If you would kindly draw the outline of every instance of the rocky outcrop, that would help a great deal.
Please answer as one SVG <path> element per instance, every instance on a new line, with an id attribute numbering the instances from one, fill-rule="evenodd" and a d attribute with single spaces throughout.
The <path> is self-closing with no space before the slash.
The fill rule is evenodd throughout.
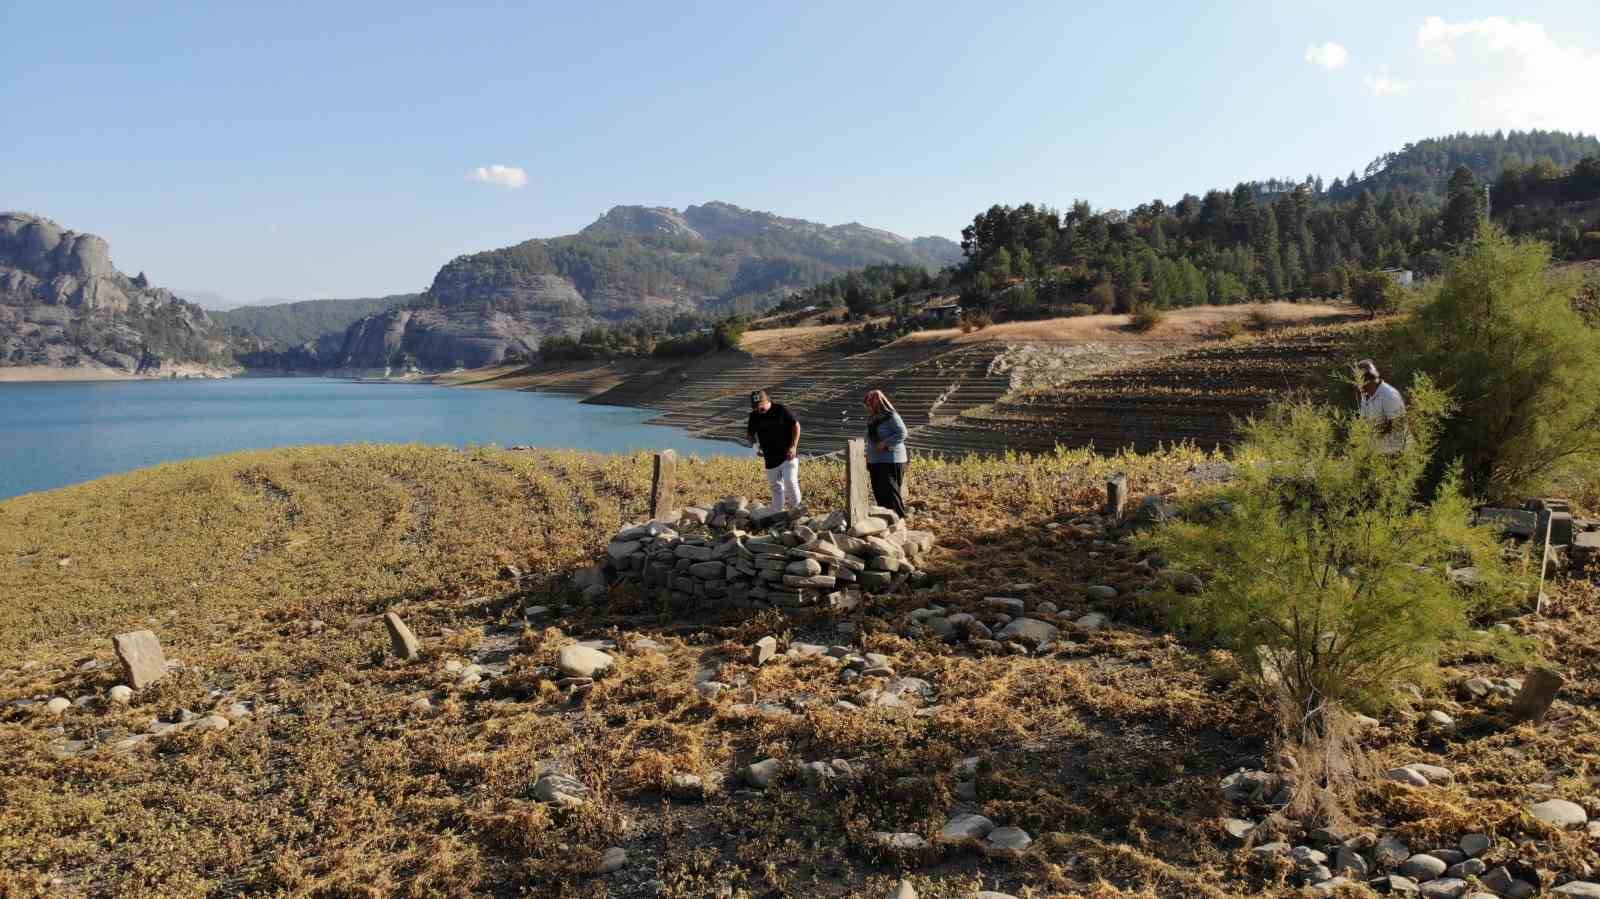
<path id="1" fill-rule="evenodd" d="M 159 375 L 204 370 L 222 374 L 234 367 L 230 337 L 199 307 L 180 299 L 167 290 L 152 287 L 143 272 L 133 279 L 114 269 L 106 242 L 98 236 L 67 230 L 47 218 L 25 213 L 0 213 L 0 365 L 103 368 L 131 374 Z"/>
<path id="2" fill-rule="evenodd" d="M 369 373 L 485 366 L 536 353 L 542 338 L 554 334 L 575 335 L 598 324 L 625 321 L 646 312 L 719 312 L 735 304 L 761 309 L 790 292 L 869 264 L 891 263 L 938 268 L 960 259 L 959 246 L 941 238 L 910 239 L 858 224 L 828 226 L 716 202 L 679 209 L 618 205 L 576 235 L 528 241 L 502 249 L 458 257 L 441 268 L 427 293 L 405 308 L 365 318 L 349 328 L 335 364 L 340 371 Z"/>
<path id="3" fill-rule="evenodd" d="M 333 365 L 340 371 L 367 372 L 383 369 L 392 372 L 410 370 L 437 371 L 461 367 L 474 368 L 501 364 L 505 359 L 532 356 L 543 334 L 565 331 L 569 320 L 558 314 L 522 311 L 517 313 L 466 308 L 395 309 L 360 321 L 350 327 Z"/>

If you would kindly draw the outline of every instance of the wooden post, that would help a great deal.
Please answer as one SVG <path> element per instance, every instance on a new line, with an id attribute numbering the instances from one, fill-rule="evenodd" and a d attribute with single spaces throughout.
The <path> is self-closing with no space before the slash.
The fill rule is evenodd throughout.
<path id="1" fill-rule="evenodd" d="M 1537 722 L 1545 715 L 1557 694 L 1565 682 L 1563 677 L 1553 669 L 1542 667 L 1529 671 L 1524 680 L 1523 686 L 1513 703 L 1512 714 L 1516 720 Z"/>
<path id="2" fill-rule="evenodd" d="M 669 449 L 655 454 L 650 503 L 650 515 L 652 519 L 663 519 L 672 510 L 675 488 L 675 477 L 676 455 L 674 451 Z"/>
<path id="3" fill-rule="evenodd" d="M 1539 560 L 1539 577 L 1534 598 L 1535 612 L 1542 615 L 1544 611 L 1544 589 L 1551 559 L 1552 513 L 1546 510 L 1539 513 L 1541 523 L 1532 548 Z"/>
<path id="4" fill-rule="evenodd" d="M 1124 514 L 1128 493 L 1128 479 L 1124 473 L 1118 473 L 1108 481 L 1106 487 L 1107 499 L 1103 514 L 1107 517 L 1120 521 Z"/>
<path id="5" fill-rule="evenodd" d="M 872 499 L 864 438 L 850 438 L 847 442 L 847 502 L 848 524 L 853 527 L 868 517 Z"/>

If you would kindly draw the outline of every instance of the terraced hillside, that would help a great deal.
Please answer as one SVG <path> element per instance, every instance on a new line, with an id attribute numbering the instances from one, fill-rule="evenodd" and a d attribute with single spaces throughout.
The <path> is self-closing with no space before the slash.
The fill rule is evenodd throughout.
<path id="1" fill-rule="evenodd" d="M 1013 394 L 990 405 L 967 409 L 957 421 L 942 421 L 918 435 L 923 446 L 949 451 L 992 451 L 997 444 L 1018 451 L 1046 452 L 1058 445 L 1070 447 L 1094 446 L 1107 451 L 1129 448 L 1142 452 L 1189 440 L 1205 450 L 1234 442 L 1236 421 L 1264 410 L 1270 403 L 1299 389 L 1327 387 L 1327 374 L 1347 358 L 1352 331 L 1347 328 L 1311 328 L 1283 335 L 1194 346 L 1091 374 L 1057 388 Z"/>

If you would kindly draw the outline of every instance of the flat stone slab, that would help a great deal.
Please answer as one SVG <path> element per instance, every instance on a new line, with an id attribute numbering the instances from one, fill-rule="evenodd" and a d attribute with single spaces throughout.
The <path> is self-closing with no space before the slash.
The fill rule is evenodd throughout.
<path id="1" fill-rule="evenodd" d="M 611 656 L 597 649 L 575 644 L 560 648 L 558 655 L 557 666 L 565 674 L 571 677 L 579 677 L 588 678 L 611 667 L 614 661 Z"/>
<path id="2" fill-rule="evenodd" d="M 1538 513 L 1523 510 L 1503 508 L 1485 508 L 1478 511 L 1477 520 L 1479 524 L 1494 524 L 1507 534 L 1525 538 L 1532 538 L 1538 530 Z"/>
<path id="3" fill-rule="evenodd" d="M 113 639 L 116 654 L 123 668 L 126 680 L 133 689 L 142 689 L 161 679 L 166 674 L 166 659 L 156 636 L 151 630 L 139 630 L 116 635 Z"/>
<path id="4" fill-rule="evenodd" d="M 1538 819 L 1557 827 L 1576 827 L 1585 824 L 1589 818 L 1583 807 L 1571 801 L 1559 799 L 1551 799 L 1533 805 L 1529 812 Z"/>

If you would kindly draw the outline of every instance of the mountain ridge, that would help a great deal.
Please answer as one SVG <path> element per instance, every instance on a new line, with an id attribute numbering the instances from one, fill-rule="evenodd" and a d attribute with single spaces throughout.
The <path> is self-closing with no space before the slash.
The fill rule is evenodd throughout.
<path id="1" fill-rule="evenodd" d="M 617 204 L 576 234 L 532 239 L 506 247 L 458 256 L 440 268 L 427 292 L 406 307 L 371 316 L 351 325 L 336 363 L 340 369 L 363 370 L 409 367 L 430 370 L 498 364 L 508 358 L 532 356 L 546 335 L 574 335 L 597 324 L 623 322 L 645 314 L 752 312 L 769 307 L 786 295 L 852 269 L 889 262 L 935 269 L 958 262 L 962 254 L 956 242 L 936 237 L 909 238 L 856 223 L 830 226 L 713 201 L 680 209 Z"/>

